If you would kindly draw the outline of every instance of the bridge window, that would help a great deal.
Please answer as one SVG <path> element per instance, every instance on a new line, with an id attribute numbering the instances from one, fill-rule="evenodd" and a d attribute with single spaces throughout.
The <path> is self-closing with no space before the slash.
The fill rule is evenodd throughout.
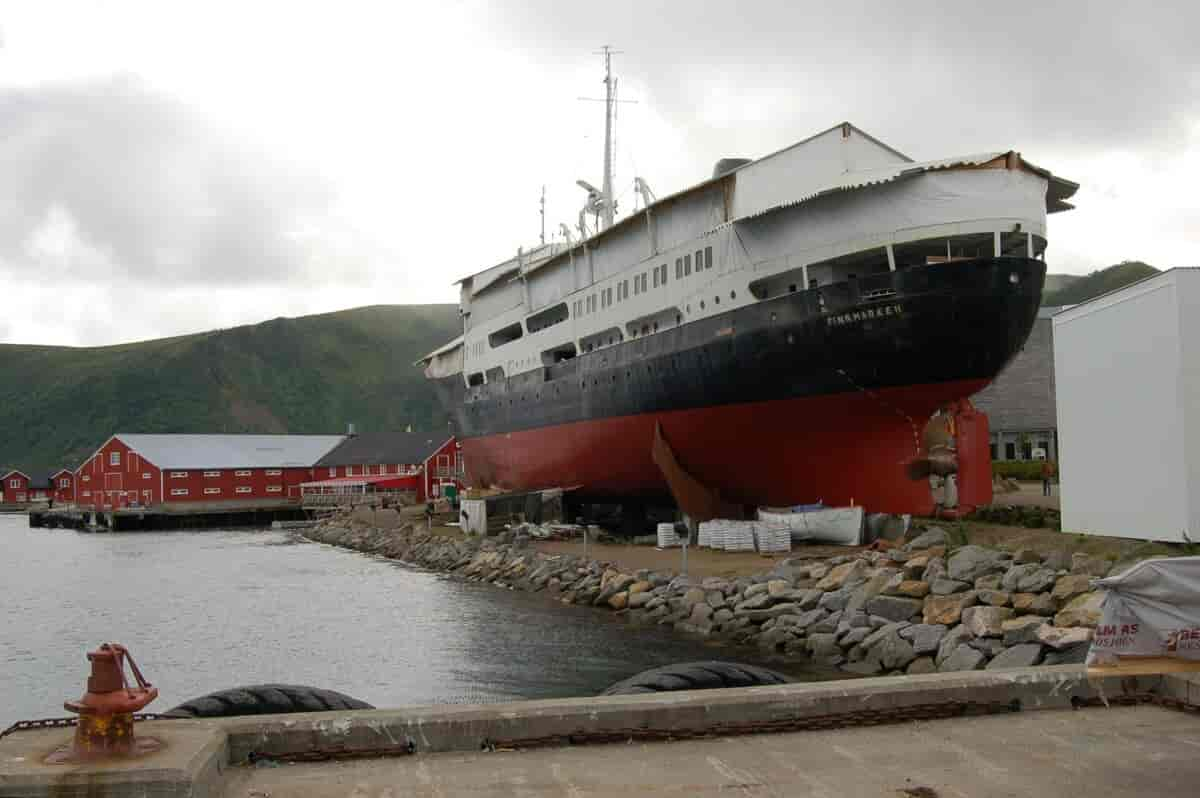
<path id="1" fill-rule="evenodd" d="M 691 259 L 691 255 L 689 254 L 684 256 L 683 261 L 683 275 L 688 277 L 691 273 L 691 268 L 692 264 Z"/>
<path id="2" fill-rule="evenodd" d="M 713 266 L 713 257 L 712 248 L 711 246 L 705 247 L 704 251 L 705 269 L 711 269 Z"/>

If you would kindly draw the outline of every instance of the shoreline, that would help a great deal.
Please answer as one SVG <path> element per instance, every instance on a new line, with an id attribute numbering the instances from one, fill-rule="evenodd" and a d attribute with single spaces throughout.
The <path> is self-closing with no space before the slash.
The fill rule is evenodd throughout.
<path id="1" fill-rule="evenodd" d="M 434 571 L 532 593 L 542 592 L 559 602 L 602 608 L 637 624 L 657 624 L 692 639 L 758 649 L 761 656 L 791 665 L 836 671 L 842 676 L 896 675 L 1083 663 L 1099 616 L 1103 594 L 1089 590 L 1091 580 L 1119 568 L 1106 559 L 1083 554 L 1050 553 L 1044 557 L 1031 550 L 1008 551 L 971 545 L 950 548 L 946 533 L 933 527 L 903 546 L 885 551 L 861 551 L 818 559 L 804 556 L 803 548 L 750 576 L 687 578 L 666 570 L 622 571 L 610 563 L 572 553 L 542 553 L 511 533 L 482 539 L 445 534 L 414 526 L 394 511 L 380 511 L 373 526 L 360 517 L 346 516 L 296 532 L 308 540 L 398 560 Z"/>

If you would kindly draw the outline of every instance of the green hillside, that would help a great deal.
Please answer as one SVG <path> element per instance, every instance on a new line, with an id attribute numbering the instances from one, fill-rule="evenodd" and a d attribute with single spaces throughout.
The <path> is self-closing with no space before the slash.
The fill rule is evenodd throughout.
<path id="1" fill-rule="evenodd" d="M 1060 275 L 1048 275 L 1042 301 L 1043 306 L 1053 306 L 1077 304 L 1137 281 L 1160 273 L 1158 269 L 1139 261 L 1126 261 L 1067 282 L 1064 286 L 1060 279 L 1053 284 L 1061 287 L 1051 288 L 1051 278 L 1063 277 Z"/>
<path id="2" fill-rule="evenodd" d="M 178 337 L 108 347 L 84 348 L 0 345 L 0 464 L 34 471 L 76 465 L 114 432 L 342 432 L 350 421 L 361 431 L 443 428 L 447 419 L 431 388 L 413 361 L 461 332 L 456 305 L 375 306 Z"/>

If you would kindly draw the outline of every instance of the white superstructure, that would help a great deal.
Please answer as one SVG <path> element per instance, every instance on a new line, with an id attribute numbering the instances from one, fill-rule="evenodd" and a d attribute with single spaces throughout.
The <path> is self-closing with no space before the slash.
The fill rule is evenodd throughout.
<path id="1" fill-rule="evenodd" d="M 1046 248 L 1046 213 L 1065 209 L 1077 185 L 1027 163 L 1015 152 L 994 152 L 937 161 L 915 162 L 847 122 L 784 149 L 737 167 L 668 197 L 580 241 L 541 245 L 460 281 L 464 332 L 460 344 L 444 347 L 426 360 L 441 375 L 460 369 L 469 385 L 480 385 L 786 293 L 808 290 L 910 266 L 955 259 L 1004 255 L 1042 256 Z"/>

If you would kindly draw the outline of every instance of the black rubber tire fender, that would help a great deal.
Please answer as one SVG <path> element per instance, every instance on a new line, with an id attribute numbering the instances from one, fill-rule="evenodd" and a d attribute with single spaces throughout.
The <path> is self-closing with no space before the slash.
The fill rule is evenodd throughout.
<path id="1" fill-rule="evenodd" d="M 239 687 L 218 691 L 187 701 L 162 714 L 169 717 L 192 718 L 227 717 L 305 712 L 318 712 L 363 709 L 374 709 L 372 705 L 339 692 L 304 685 L 265 684 Z"/>
<path id="2" fill-rule="evenodd" d="M 787 676 L 767 668 L 740 663 L 720 661 L 699 661 L 672 664 L 644 671 L 610 686 L 600 695 L 627 695 L 684 690 L 699 690 L 783 684 L 791 681 Z"/>

